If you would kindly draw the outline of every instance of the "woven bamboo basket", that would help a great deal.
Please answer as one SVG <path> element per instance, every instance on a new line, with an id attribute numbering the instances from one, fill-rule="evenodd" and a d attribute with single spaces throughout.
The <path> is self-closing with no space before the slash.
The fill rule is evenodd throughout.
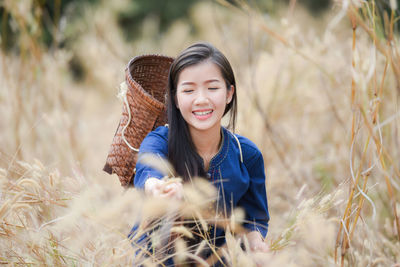
<path id="1" fill-rule="evenodd" d="M 138 153 L 139 146 L 148 133 L 161 125 L 165 125 L 167 121 L 165 100 L 169 69 L 174 58 L 158 55 L 144 55 L 133 58 L 129 63 L 125 71 L 126 75 L 126 83 L 127 87 L 126 98 L 121 118 L 110 148 L 105 165 L 103 170 L 110 174 L 116 173 L 122 186 L 128 186 L 133 184 Z"/>

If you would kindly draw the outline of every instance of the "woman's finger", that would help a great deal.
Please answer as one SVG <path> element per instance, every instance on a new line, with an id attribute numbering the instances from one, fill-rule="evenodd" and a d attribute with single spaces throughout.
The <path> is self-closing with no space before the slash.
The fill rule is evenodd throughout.
<path id="1" fill-rule="evenodd" d="M 175 190 L 176 191 L 181 189 L 179 188 L 183 188 L 182 187 L 181 183 L 170 183 L 172 184 L 167 184 L 163 189 L 164 192 L 167 192 L 171 190 Z"/>
<path id="2" fill-rule="evenodd" d="M 182 193 L 183 187 L 178 184 L 169 184 L 163 189 L 162 196 L 165 197 L 174 197 L 178 199 L 181 199 L 182 197 Z"/>
<path id="3" fill-rule="evenodd" d="M 251 247 L 251 250 L 255 252 L 268 252 L 269 250 L 269 248 L 267 244 L 263 242 L 261 242 Z"/>
<path id="4" fill-rule="evenodd" d="M 159 179 L 155 178 L 148 178 L 146 182 L 145 183 L 145 192 L 150 194 L 150 195 L 154 196 L 158 195 L 162 187 L 162 186 L 165 182 Z"/>

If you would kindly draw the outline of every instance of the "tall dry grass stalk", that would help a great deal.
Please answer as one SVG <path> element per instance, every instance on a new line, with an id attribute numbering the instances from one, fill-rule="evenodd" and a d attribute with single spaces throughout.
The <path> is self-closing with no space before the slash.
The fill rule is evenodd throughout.
<path id="1" fill-rule="evenodd" d="M 356 84 L 356 78 L 353 74 L 351 85 L 351 105 L 353 114 L 352 118 L 350 154 L 350 166 L 352 178 L 350 186 L 350 194 L 346 208 L 342 219 L 337 238 L 337 248 L 341 242 L 341 266 L 344 265 L 346 255 L 353 237 L 354 232 L 365 200 L 368 200 L 373 207 L 374 217 L 376 212 L 375 204 L 367 194 L 366 187 L 371 170 L 377 167 L 381 170 L 385 181 L 392 211 L 394 226 L 397 233 L 397 239 L 400 240 L 400 227 L 397 210 L 399 193 L 393 190 L 392 179 L 395 177 L 400 178 L 397 165 L 392 159 L 391 152 L 388 152 L 383 144 L 383 138 L 379 120 L 380 108 L 383 101 L 383 87 L 389 64 L 397 78 L 397 63 L 400 59 L 397 53 L 392 53 L 391 50 L 397 50 L 396 46 L 397 40 L 395 40 L 393 35 L 394 17 L 395 10 L 392 10 L 390 22 L 386 16 L 381 29 L 375 22 L 377 14 L 375 3 L 365 3 L 361 6 L 350 5 L 348 12 L 351 22 L 353 32 L 352 39 L 353 39 L 352 50 L 353 54 L 352 65 L 354 71 L 356 68 L 355 56 L 356 50 L 356 32 L 358 24 L 362 25 L 362 29 L 368 33 L 374 46 L 374 49 L 382 53 L 386 62 L 383 68 L 383 73 L 379 80 L 376 68 L 382 66 L 371 66 L 372 78 L 367 85 L 373 93 L 366 96 L 362 96 L 361 88 Z M 360 157 L 358 166 L 354 164 L 357 160 L 356 150 L 354 148 L 357 137 L 362 130 L 367 137 Z M 387 39 L 386 44 L 381 44 L 381 40 L 378 35 L 378 31 L 384 31 Z M 376 150 L 372 152 L 376 158 L 373 163 L 371 159 L 371 152 L 368 147 L 372 140 Z M 360 193 L 358 201 L 353 198 L 356 191 Z M 388 163 L 393 166 L 391 175 L 388 172 Z M 362 188 L 360 187 L 361 179 L 365 181 L 362 182 Z M 372 56 L 376 58 L 376 52 Z M 355 207 L 351 207 L 354 202 Z"/>
<path id="2" fill-rule="evenodd" d="M 142 38 L 127 44 L 117 26 L 116 11 L 125 8 L 125 1 L 104 1 L 97 7 L 87 8 L 82 19 L 66 26 L 82 28 L 71 48 L 46 50 L 28 28 L 38 20 L 33 13 L 35 1 L 2 1 L 1 5 L 8 10 L 21 34 L 19 54 L 1 54 L 0 105 L 0 262 L 9 265 L 24 264 L 57 266 L 72 265 L 131 265 L 138 247 L 133 246 L 127 236 L 132 226 L 148 219 L 153 224 L 142 226 L 142 233 L 167 221 L 172 223 L 166 229 L 178 236 L 172 246 L 176 251 L 169 256 L 180 262 L 190 260 L 206 266 L 224 256 L 229 266 L 337 266 L 393 266 L 400 261 L 398 234 L 400 133 L 399 90 L 399 37 L 394 32 L 395 12 L 383 17 L 377 15 L 375 1 L 336 1 L 329 12 L 317 18 L 302 9 L 299 1 L 291 1 L 290 11 L 283 7 L 274 14 L 261 13 L 243 2 L 238 6 L 203 3 L 194 6 L 187 20 L 176 21 L 162 36 L 158 34 L 156 22 L 151 18 L 145 20 Z M 232 63 L 238 82 L 239 105 L 238 132 L 252 139 L 262 150 L 266 166 L 268 198 L 271 218 L 267 242 L 271 247 L 271 253 L 251 253 L 242 249 L 241 242 L 246 246 L 246 240 L 236 233 L 243 214 L 238 209 L 231 218 L 218 219 L 206 209 L 213 199 L 207 184 L 197 181 L 185 187 L 186 204 L 145 198 L 133 189 L 123 193 L 115 177 L 110 177 L 100 171 L 118 122 L 122 104 L 116 100 L 117 87 L 124 78 L 123 68 L 132 56 L 148 53 L 161 53 L 173 56 L 189 44 L 199 39 L 211 42 L 223 50 Z M 194 232 L 174 218 L 193 218 L 198 231 L 205 233 L 211 223 L 217 222 L 231 230 L 227 235 L 227 247 L 212 248 L 214 257 L 207 261 L 198 257 L 210 240 L 205 234 L 199 247 L 189 247 L 186 242 Z M 73 57 L 82 60 L 87 79 L 78 83 L 71 78 L 68 61 Z M 161 253 L 160 258 L 149 256 L 144 263 L 151 267 L 167 257 Z M 166 235 L 155 230 L 153 239 L 163 240 Z M 58 28 L 58 39 L 65 34 Z"/>

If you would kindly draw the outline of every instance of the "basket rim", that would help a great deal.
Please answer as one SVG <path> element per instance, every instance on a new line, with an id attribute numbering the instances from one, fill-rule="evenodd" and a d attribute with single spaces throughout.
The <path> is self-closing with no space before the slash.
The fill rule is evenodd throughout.
<path id="1" fill-rule="evenodd" d="M 136 61 L 145 58 L 149 58 L 153 57 L 154 58 L 158 58 L 163 60 L 167 60 L 172 62 L 174 59 L 173 57 L 165 56 L 167 55 L 157 54 L 144 54 L 142 55 L 136 56 L 131 59 L 128 63 L 126 69 L 130 69 L 128 68 Z"/>
<path id="2" fill-rule="evenodd" d="M 140 94 L 145 97 L 149 100 L 155 105 L 157 109 L 161 109 L 165 108 L 165 104 L 157 99 L 151 96 L 142 86 L 142 85 L 135 81 L 136 80 L 132 77 L 132 73 L 130 71 L 130 67 L 137 61 L 143 59 L 149 58 L 154 58 L 172 63 L 174 60 L 174 58 L 167 56 L 159 54 L 146 54 L 138 56 L 137 56 L 131 59 L 125 69 L 126 74 L 126 78 L 129 88 L 132 84 L 137 89 Z"/>

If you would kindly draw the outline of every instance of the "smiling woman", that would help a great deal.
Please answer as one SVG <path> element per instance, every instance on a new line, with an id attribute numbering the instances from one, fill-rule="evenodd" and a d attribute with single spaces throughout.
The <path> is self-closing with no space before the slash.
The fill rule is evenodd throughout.
<path id="1" fill-rule="evenodd" d="M 264 241 L 268 228 L 269 215 L 265 185 L 265 177 L 263 157 L 260 151 L 253 142 L 242 136 L 234 134 L 227 129 L 221 126 L 221 118 L 230 111 L 230 127 L 234 128 L 237 110 L 236 85 L 233 71 L 228 61 L 220 51 L 208 43 L 196 43 L 185 50 L 172 62 L 169 74 L 168 95 L 168 127 L 164 126 L 159 127 L 145 138 L 140 146 L 139 157 L 148 152 L 169 160 L 179 176 L 183 177 L 184 182 L 190 182 L 191 178 L 195 176 L 207 177 L 216 187 L 220 196 L 216 210 L 224 210 L 223 217 L 227 218 L 232 210 L 237 207 L 243 208 L 246 214 L 243 225 L 248 231 L 246 235 L 252 250 L 257 251 L 267 251 L 268 247 Z M 153 196 L 181 199 L 183 194 L 182 183 L 178 181 L 166 184 L 162 179 L 163 175 L 151 167 L 144 164 L 139 161 L 136 166 L 135 187 L 144 188 L 145 192 Z M 221 247 L 225 242 L 225 230 L 216 225 L 211 225 L 209 232 L 211 237 L 209 248 L 205 247 L 200 254 L 204 257 L 210 256 L 213 247 Z M 200 249 L 200 240 L 196 239 L 190 241 L 189 247 Z M 139 247 L 148 248 L 149 246 L 143 244 Z M 146 238 L 141 238 L 142 242 L 146 242 Z M 221 258 L 218 264 L 224 264 Z M 173 264 L 171 259 L 166 264 Z M 191 227 L 190 222 L 185 225 Z"/>
<path id="2" fill-rule="evenodd" d="M 213 46 L 207 43 L 198 43 L 189 47 L 180 54 L 171 65 L 169 76 L 168 104 L 168 122 L 170 127 L 168 143 L 168 158 L 176 169 L 177 173 L 186 178 L 197 176 L 207 177 L 205 165 L 209 164 L 205 160 L 210 159 L 217 153 L 221 138 L 220 131 L 222 117 L 230 111 L 230 122 L 228 127 L 234 131 L 237 111 L 236 82 L 231 65 L 225 56 Z M 212 113 L 210 117 L 194 113 L 206 108 L 211 109 Z M 204 119 L 200 121 L 199 116 Z M 187 93 L 188 97 L 184 97 Z"/>
<path id="3" fill-rule="evenodd" d="M 219 68 L 211 61 L 208 60 L 192 66 L 187 67 L 180 73 L 178 83 L 176 95 L 176 105 L 187 124 L 198 154 L 200 155 L 204 162 L 204 168 L 207 172 L 210 159 L 218 152 L 221 136 L 220 137 L 221 120 L 227 104 L 231 102 L 234 92 L 234 86 L 231 85 L 227 88 L 223 77 Z"/>

